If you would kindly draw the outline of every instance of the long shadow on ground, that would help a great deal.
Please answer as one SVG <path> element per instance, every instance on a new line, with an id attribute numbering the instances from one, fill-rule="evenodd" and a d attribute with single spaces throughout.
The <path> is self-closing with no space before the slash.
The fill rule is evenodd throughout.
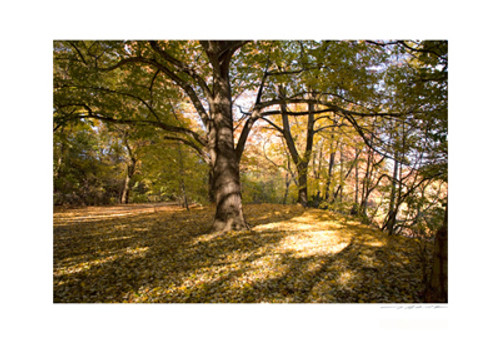
<path id="1" fill-rule="evenodd" d="M 229 239 L 229 235 L 197 241 L 198 237 L 206 236 L 207 227 L 212 215 L 212 209 L 194 209 L 188 212 L 146 214 L 120 219 L 105 219 L 92 222 L 61 224 L 54 228 L 54 302 L 121 302 L 142 297 L 144 301 L 185 301 L 185 296 L 168 296 L 168 291 L 156 296 L 159 287 L 163 290 L 188 289 L 182 284 L 192 279 L 196 271 L 206 269 L 220 270 L 220 276 L 228 268 L 233 251 L 240 253 L 251 252 L 260 246 L 276 244 L 280 239 L 279 235 L 259 239 L 255 233 L 248 232 L 237 240 Z M 285 208 L 277 219 L 272 211 L 266 211 L 262 205 L 259 212 L 246 214 L 252 225 L 288 220 L 301 213 L 295 207 Z"/>
<path id="2" fill-rule="evenodd" d="M 258 205 L 247 206 L 246 217 L 256 230 L 213 236 L 205 233 L 212 214 L 212 210 L 198 209 L 186 212 L 147 214 L 125 219 L 117 219 L 59 226 L 54 229 L 54 303 L 102 302 L 296 302 L 300 303 L 317 302 L 418 302 L 422 275 L 415 259 L 419 248 L 412 242 L 388 237 L 381 233 L 364 228 L 343 218 L 332 221 L 332 217 L 324 211 L 307 212 L 296 206 Z"/>

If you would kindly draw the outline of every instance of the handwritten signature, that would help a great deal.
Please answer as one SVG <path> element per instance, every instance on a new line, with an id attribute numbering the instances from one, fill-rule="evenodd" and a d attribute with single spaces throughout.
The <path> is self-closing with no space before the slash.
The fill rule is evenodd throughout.
<path id="1" fill-rule="evenodd" d="M 404 310 L 419 309 L 441 309 L 448 308 L 448 306 L 444 305 L 391 305 L 389 306 L 381 306 L 381 308 L 386 309 L 396 309 L 400 310 L 400 309 Z"/>

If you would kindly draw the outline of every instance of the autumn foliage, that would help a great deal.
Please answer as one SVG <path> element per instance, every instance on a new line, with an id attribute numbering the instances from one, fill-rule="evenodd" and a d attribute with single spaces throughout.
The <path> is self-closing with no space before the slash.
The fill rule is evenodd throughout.
<path id="1" fill-rule="evenodd" d="M 448 173 L 448 41 L 397 40 L 246 41 L 242 40 L 126 41 L 55 41 L 53 50 L 54 186 L 54 298 L 56 302 L 415 302 L 424 301 L 447 302 L 447 235 Z"/>
<path id="2" fill-rule="evenodd" d="M 190 211 L 174 206 L 158 204 L 145 206 L 131 205 L 115 207 L 93 207 L 69 210 L 56 210 L 54 217 L 54 302 L 73 303 L 77 302 L 210 303 L 216 302 L 323 303 L 406 303 L 421 302 L 427 253 L 423 242 L 399 236 L 391 236 L 362 224 L 350 217 L 315 209 L 305 209 L 297 205 L 275 205 L 267 204 L 246 206 L 245 213 L 254 230 L 218 235 L 206 233 L 207 224 L 213 213 L 213 208 L 196 207 Z"/>

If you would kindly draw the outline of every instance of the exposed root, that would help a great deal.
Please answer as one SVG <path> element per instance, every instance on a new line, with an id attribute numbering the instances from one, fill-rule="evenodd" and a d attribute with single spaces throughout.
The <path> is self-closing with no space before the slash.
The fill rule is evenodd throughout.
<path id="1" fill-rule="evenodd" d="M 224 233 L 234 231 L 239 231 L 250 230 L 251 228 L 249 224 L 243 219 L 237 218 L 230 218 L 229 220 L 225 221 L 215 219 L 213 223 L 210 231 L 216 233 Z"/>

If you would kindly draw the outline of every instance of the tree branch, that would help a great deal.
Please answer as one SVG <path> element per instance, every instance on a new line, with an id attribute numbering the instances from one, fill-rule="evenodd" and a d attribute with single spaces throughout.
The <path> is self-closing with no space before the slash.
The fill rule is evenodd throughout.
<path id="1" fill-rule="evenodd" d="M 209 88 L 204 79 L 197 74 L 193 68 L 189 67 L 185 64 L 172 56 L 160 47 L 157 41 L 149 41 L 150 46 L 163 58 L 167 61 L 174 65 L 178 70 L 183 72 L 190 76 L 202 89 L 207 97 L 212 97 L 212 93 Z"/>

